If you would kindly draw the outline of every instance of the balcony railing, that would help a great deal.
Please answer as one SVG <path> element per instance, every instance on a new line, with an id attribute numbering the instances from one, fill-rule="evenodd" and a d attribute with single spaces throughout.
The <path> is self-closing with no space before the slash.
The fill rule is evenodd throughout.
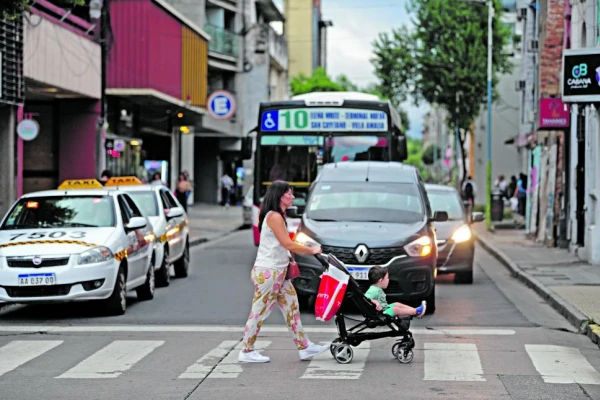
<path id="1" fill-rule="evenodd" d="M 205 30 L 211 37 L 209 44 L 209 51 L 231 56 L 238 57 L 240 36 L 230 31 L 211 25 L 206 25 Z"/>
<path id="2" fill-rule="evenodd" d="M 288 69 L 288 50 L 286 42 L 284 37 L 276 32 L 273 28 L 269 26 L 268 29 L 268 39 L 269 53 L 272 58 L 278 63 L 281 69 L 286 70 Z"/>

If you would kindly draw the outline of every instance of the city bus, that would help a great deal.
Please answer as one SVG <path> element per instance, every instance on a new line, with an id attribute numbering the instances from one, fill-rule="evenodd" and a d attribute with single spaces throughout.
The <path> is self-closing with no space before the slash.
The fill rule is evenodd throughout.
<path id="1" fill-rule="evenodd" d="M 375 95 L 352 92 L 318 92 L 296 96 L 289 100 L 283 101 L 261 102 L 259 109 L 258 125 L 256 129 L 256 150 L 254 156 L 254 170 L 252 220 L 254 243 L 259 244 L 258 220 L 260 205 L 268 187 L 274 180 L 284 180 L 290 182 L 296 198 L 294 204 L 301 212 L 304 208 L 309 188 L 324 164 L 348 161 L 404 161 L 407 156 L 407 146 L 405 134 L 401 129 L 401 121 L 398 113 L 389 101 L 383 101 Z M 292 238 L 299 224 L 300 220 L 288 218 L 288 229 Z"/>

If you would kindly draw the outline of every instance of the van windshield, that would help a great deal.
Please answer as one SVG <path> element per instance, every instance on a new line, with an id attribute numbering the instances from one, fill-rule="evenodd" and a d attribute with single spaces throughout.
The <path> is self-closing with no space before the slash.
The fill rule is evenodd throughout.
<path id="1" fill-rule="evenodd" d="M 415 223 L 425 219 L 425 209 L 417 185 L 406 183 L 349 182 L 317 182 L 311 193 L 307 206 L 307 217 L 316 221 L 361 222 L 410 223 Z"/>

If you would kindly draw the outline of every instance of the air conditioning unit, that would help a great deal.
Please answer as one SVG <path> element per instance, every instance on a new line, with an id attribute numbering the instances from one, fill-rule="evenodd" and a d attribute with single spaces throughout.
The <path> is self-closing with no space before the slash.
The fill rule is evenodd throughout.
<path id="1" fill-rule="evenodd" d="M 515 82 L 515 89 L 516 91 L 520 91 L 525 90 L 526 86 L 526 81 L 524 80 L 518 80 L 516 81 Z"/>
<path id="2" fill-rule="evenodd" d="M 538 49 L 539 44 L 538 40 L 529 40 L 527 43 L 527 50 L 531 52 L 536 52 Z"/>

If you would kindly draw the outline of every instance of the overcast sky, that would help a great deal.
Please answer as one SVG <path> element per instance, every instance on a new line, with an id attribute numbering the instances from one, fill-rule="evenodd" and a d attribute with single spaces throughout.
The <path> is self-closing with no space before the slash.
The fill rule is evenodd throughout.
<path id="1" fill-rule="evenodd" d="M 364 86 L 370 83 L 377 82 L 372 66 L 369 60 L 372 56 L 372 41 L 376 39 L 379 32 L 390 32 L 394 28 L 411 23 L 405 9 L 406 0 L 322 0 L 322 18 L 333 22 L 333 27 L 329 28 L 327 37 L 328 51 L 327 69 L 330 76 L 335 77 L 340 74 L 346 74 L 352 81 L 360 86 Z M 420 137 L 422 133 L 423 117 L 428 107 L 422 105 L 418 108 L 411 103 L 407 103 L 402 106 L 408 111 L 411 128 L 408 134 L 414 137 Z M 278 6 L 282 6 L 283 0 L 275 0 Z"/>

